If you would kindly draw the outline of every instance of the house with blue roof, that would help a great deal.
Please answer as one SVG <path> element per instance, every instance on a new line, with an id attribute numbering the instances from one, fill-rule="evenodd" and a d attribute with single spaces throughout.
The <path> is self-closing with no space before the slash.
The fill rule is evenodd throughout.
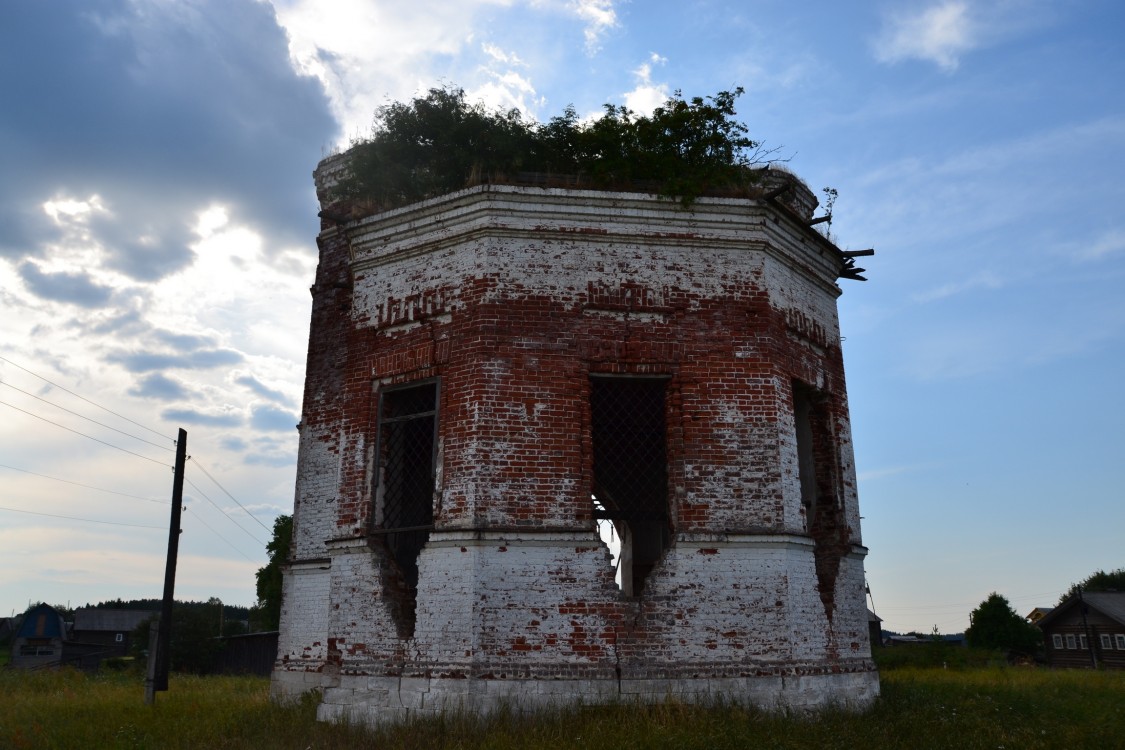
<path id="1" fill-rule="evenodd" d="M 67 639 L 66 624 L 61 614 L 49 604 L 39 604 L 26 612 L 12 644 L 12 667 L 25 669 L 47 667 L 59 664 L 62 660 L 64 643 Z"/>

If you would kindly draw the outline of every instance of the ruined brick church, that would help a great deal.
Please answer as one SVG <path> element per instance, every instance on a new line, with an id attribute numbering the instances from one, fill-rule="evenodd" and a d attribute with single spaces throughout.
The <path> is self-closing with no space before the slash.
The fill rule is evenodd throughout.
<path id="1" fill-rule="evenodd" d="M 759 197 L 699 198 L 690 208 L 648 194 L 519 184 L 483 184 L 393 210 L 341 212 L 328 197 L 346 156 L 324 160 L 315 174 L 322 207 L 296 490 L 293 545 L 285 576 L 279 654 L 272 677 L 276 698 L 321 690 L 320 718 L 376 723 L 452 709 L 487 712 L 500 706 L 527 708 L 584 702 L 732 699 L 767 707 L 812 711 L 832 704 L 864 708 L 879 692 L 870 652 L 856 483 L 836 303 L 839 278 L 861 278 L 852 258 L 810 226 L 817 200 L 793 175 L 768 171 Z"/>

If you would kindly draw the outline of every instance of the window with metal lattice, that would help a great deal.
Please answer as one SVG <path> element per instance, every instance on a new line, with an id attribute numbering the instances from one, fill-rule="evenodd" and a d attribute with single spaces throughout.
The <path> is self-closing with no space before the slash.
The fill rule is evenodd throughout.
<path id="1" fill-rule="evenodd" d="M 593 517 L 611 521 L 621 544 L 618 560 L 621 588 L 626 595 L 641 594 L 647 577 L 671 542 L 672 528 L 669 511 L 665 408 L 667 377 L 592 376 L 590 397 L 593 458 Z"/>
<path id="2" fill-rule="evenodd" d="M 418 557 L 427 540 L 433 524 L 434 465 L 437 418 L 438 385 L 435 380 L 418 384 L 385 389 L 380 393 L 377 453 L 378 457 L 378 481 L 375 531 L 382 536 L 386 547 L 411 592 L 416 590 L 418 582 Z"/>

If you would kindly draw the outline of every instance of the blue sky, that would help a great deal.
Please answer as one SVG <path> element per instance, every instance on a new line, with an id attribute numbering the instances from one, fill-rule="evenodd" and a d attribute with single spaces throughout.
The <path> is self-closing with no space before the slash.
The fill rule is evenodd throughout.
<path id="1" fill-rule="evenodd" d="M 956 632 L 990 591 L 1004 593 L 1021 613 L 1045 604 L 1095 570 L 1125 567 L 1121 372 L 1125 367 L 1125 46 L 1125 8 L 1110 0 L 887 1 L 870 4 L 619 0 L 274 0 L 55 0 L 16 0 L 0 29 L 0 569 L 0 615 L 41 599 L 78 605 L 116 597 L 160 596 L 175 428 L 189 430 L 189 480 L 177 596 L 249 604 L 274 516 L 291 510 L 317 220 L 310 173 L 319 159 L 369 131 L 374 108 L 441 84 L 460 84 L 473 97 L 545 120 L 572 103 L 582 115 L 610 102 L 645 112 L 677 88 L 690 97 L 743 86 L 738 117 L 819 194 L 825 186 L 840 191 L 831 230 L 842 248 L 875 248 L 866 283 L 844 281 L 840 305 L 870 585 L 876 610 L 893 629 Z"/>

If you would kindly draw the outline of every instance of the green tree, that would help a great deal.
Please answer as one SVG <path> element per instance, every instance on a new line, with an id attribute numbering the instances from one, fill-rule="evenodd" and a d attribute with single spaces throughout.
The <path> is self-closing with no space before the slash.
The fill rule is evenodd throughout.
<path id="1" fill-rule="evenodd" d="M 293 519 L 291 515 L 280 515 L 275 519 L 273 527 L 273 538 L 267 545 L 269 562 L 256 572 L 256 591 L 258 599 L 257 616 L 258 623 L 263 630 L 276 630 L 279 626 L 282 597 L 282 566 L 288 559 L 291 544 L 293 528 Z"/>
<path id="2" fill-rule="evenodd" d="M 370 138 L 354 144 L 349 154 L 349 173 L 336 189 L 340 198 L 369 201 L 385 209 L 456 190 L 486 180 L 518 180 L 521 171 L 573 176 L 599 187 L 631 187 L 638 181 L 653 183 L 655 192 L 688 205 L 697 197 L 710 191 L 736 191 L 747 188 L 757 178 L 752 167 L 765 162 L 770 153 L 747 136 L 747 127 L 735 119 L 735 103 L 743 88 L 687 100 L 678 90 L 649 116 L 641 116 L 623 106 L 605 104 L 602 117 L 582 122 L 572 105 L 545 124 L 524 120 L 518 110 L 492 111 L 480 104 L 470 104 L 461 88 L 431 88 L 424 96 L 378 108 Z"/>
<path id="3" fill-rule="evenodd" d="M 965 634 L 969 644 L 972 648 L 996 649 L 1026 653 L 1033 653 L 1038 647 L 1042 638 L 1040 631 L 1035 626 L 1030 624 L 1012 608 L 1008 600 L 1000 594 L 993 592 L 970 614 L 970 625 Z"/>
<path id="4" fill-rule="evenodd" d="M 70 623 L 74 621 L 75 612 L 75 608 L 70 607 L 69 605 L 55 604 L 54 607 L 59 613 L 63 617 L 64 621 Z"/>
<path id="5" fill-rule="evenodd" d="M 1071 585 L 1067 592 L 1060 597 L 1059 606 L 1075 595 L 1080 589 L 1084 592 L 1093 592 L 1114 591 L 1125 592 L 1125 568 L 1120 568 L 1107 573 L 1100 569 L 1082 581 Z"/>
<path id="6" fill-rule="evenodd" d="M 219 639 L 219 619 L 216 599 L 206 602 L 173 602 L 172 629 L 170 640 L 169 665 L 171 671 L 198 674 L 205 674 L 210 671 L 216 655 L 222 649 L 222 643 Z M 149 631 L 159 617 L 154 617 L 135 628 L 132 639 L 134 652 L 138 656 L 147 651 L 149 643 Z"/>

